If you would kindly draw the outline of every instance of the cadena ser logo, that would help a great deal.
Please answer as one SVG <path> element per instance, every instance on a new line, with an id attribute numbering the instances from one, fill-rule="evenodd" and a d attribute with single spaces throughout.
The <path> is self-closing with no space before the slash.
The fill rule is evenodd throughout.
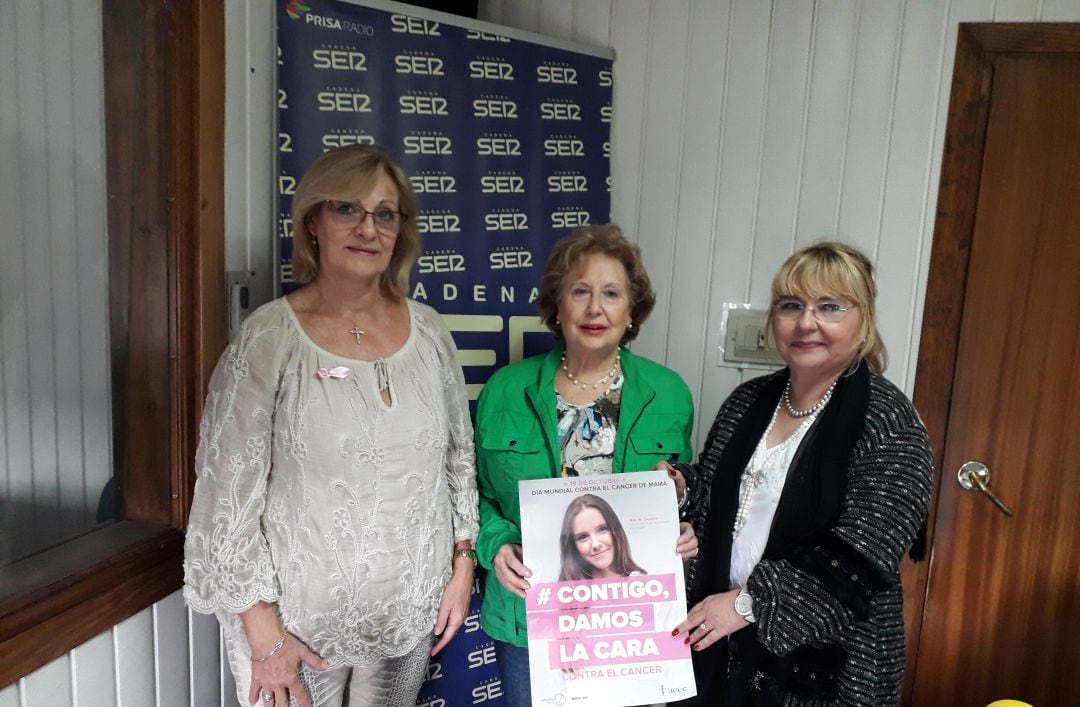
<path id="1" fill-rule="evenodd" d="M 510 246 L 508 247 L 501 247 L 494 252 L 489 254 L 489 258 L 490 270 L 531 268 L 533 265 L 533 258 L 531 252 L 519 247 Z"/>
<path id="2" fill-rule="evenodd" d="M 414 155 L 453 155 L 453 148 L 451 139 L 443 133 L 436 131 L 416 131 L 412 134 L 404 136 L 402 140 L 405 154 Z"/>
<path id="3" fill-rule="evenodd" d="M 317 102 L 317 110 L 321 112 L 364 113 L 372 112 L 370 95 L 349 87 L 328 87 L 328 90 L 318 92 L 316 96 Z"/>
<path id="4" fill-rule="evenodd" d="M 305 4 L 300 0 L 287 0 L 285 11 L 289 18 L 295 21 L 300 18 L 301 14 L 310 12 L 310 7 Z"/>
<path id="5" fill-rule="evenodd" d="M 511 41 L 508 37 L 488 33 L 473 29 L 466 29 L 466 40 L 472 40 L 487 41 L 501 43 L 508 43 Z"/>
<path id="6" fill-rule="evenodd" d="M 495 95 L 482 95 L 472 101 L 473 117 L 484 118 L 513 119 L 518 118 L 518 107 L 516 102 L 508 97 Z"/>
<path id="7" fill-rule="evenodd" d="M 434 92 L 414 90 L 405 95 L 399 96 L 398 101 L 400 114 L 405 115 L 449 116 L 448 103 L 446 99 Z"/>
<path id="8" fill-rule="evenodd" d="M 445 233 L 457 233 L 461 231 L 459 217 L 446 209 L 421 211 L 417 216 L 417 226 L 420 233 L 430 234 Z"/>
<path id="9" fill-rule="evenodd" d="M 498 678 L 491 678 L 473 688 L 471 692 L 473 705 L 482 704 L 504 696 L 501 688 L 501 680 Z"/>
<path id="10" fill-rule="evenodd" d="M 536 67 L 537 77 L 538 83 L 544 83 L 570 85 L 577 85 L 577 70 L 568 64 L 562 63 L 558 64 L 541 64 Z"/>
<path id="11" fill-rule="evenodd" d="M 545 156 L 561 157 L 585 157 L 585 146 L 583 140 L 571 135 L 551 135 L 543 141 L 544 153 Z"/>
<path id="12" fill-rule="evenodd" d="M 365 131 L 356 129 L 332 129 L 329 133 L 323 134 L 321 138 L 321 143 L 325 151 L 339 147 L 354 145 L 371 145 L 375 144 L 374 136 L 366 133 Z"/>
<path id="13" fill-rule="evenodd" d="M 479 79 L 514 81 L 513 65 L 498 57 L 478 57 L 468 63 L 470 78 Z"/>
<path id="14" fill-rule="evenodd" d="M 367 71 L 365 53 L 352 49 L 333 46 L 325 46 L 312 51 L 313 68 L 319 70 L 352 71 L 360 72 Z"/>
<path id="15" fill-rule="evenodd" d="M 579 172 L 569 171 L 557 171 L 547 177 L 547 191 L 550 193 L 579 193 L 588 191 L 587 178 Z"/>
<path id="16" fill-rule="evenodd" d="M 613 84 L 612 71 L 608 69 L 601 69 L 598 74 L 599 87 L 611 87 Z"/>
<path id="17" fill-rule="evenodd" d="M 393 33 L 402 33 L 429 36 L 441 36 L 440 27 L 440 23 L 420 18 L 399 14 L 391 15 L 391 28 Z"/>
<path id="18" fill-rule="evenodd" d="M 436 250 L 425 253 L 418 258 L 418 273 L 423 274 L 458 272 L 466 272 L 465 257 L 453 250 Z"/>
<path id="19" fill-rule="evenodd" d="M 523 231 L 528 229 L 528 220 L 527 215 L 519 210 L 510 208 L 505 208 L 501 209 L 496 209 L 486 214 L 484 218 L 485 227 L 485 231 Z"/>
<path id="20" fill-rule="evenodd" d="M 470 670 L 495 662 L 495 650 L 492 642 L 484 643 L 476 650 L 472 651 L 467 654 L 467 663 Z"/>
<path id="21" fill-rule="evenodd" d="M 590 216 L 589 212 L 580 207 L 574 206 L 568 207 L 560 207 L 555 211 L 550 214 L 550 224 L 552 228 L 573 228 L 582 226 L 586 226 L 590 224 Z"/>
<path id="22" fill-rule="evenodd" d="M 510 156 L 517 157 L 522 155 L 520 140 L 508 134 L 492 133 L 487 133 L 476 139 L 477 154 L 483 156 Z"/>
<path id="23" fill-rule="evenodd" d="M 481 192 L 485 194 L 525 194 L 525 182 L 523 177 L 511 171 L 494 171 L 480 177 Z"/>
<path id="24" fill-rule="evenodd" d="M 600 114 L 601 122 L 606 123 L 611 123 L 612 119 L 613 111 L 612 106 L 609 105 L 605 106 L 600 106 Z"/>
<path id="25" fill-rule="evenodd" d="M 394 57 L 395 73 L 400 74 L 427 76 L 445 76 L 445 65 L 443 60 L 431 52 L 414 51 L 408 50 Z"/>
<path id="26" fill-rule="evenodd" d="M 540 116 L 542 120 L 571 121 L 582 121 L 580 106 L 568 99 L 551 99 L 540 104 Z"/>
<path id="27" fill-rule="evenodd" d="M 413 173 L 409 178 L 411 185 L 416 193 L 456 193 L 456 178 L 444 171 L 428 170 L 420 170 Z"/>

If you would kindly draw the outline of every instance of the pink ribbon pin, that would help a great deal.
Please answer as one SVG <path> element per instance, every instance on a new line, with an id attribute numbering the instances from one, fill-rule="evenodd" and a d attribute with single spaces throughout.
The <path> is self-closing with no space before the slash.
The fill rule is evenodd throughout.
<path id="1" fill-rule="evenodd" d="M 341 366 L 330 368 L 331 369 L 322 368 L 317 369 L 317 376 L 323 379 L 333 378 L 334 379 L 345 379 L 349 374 L 351 369 Z"/>

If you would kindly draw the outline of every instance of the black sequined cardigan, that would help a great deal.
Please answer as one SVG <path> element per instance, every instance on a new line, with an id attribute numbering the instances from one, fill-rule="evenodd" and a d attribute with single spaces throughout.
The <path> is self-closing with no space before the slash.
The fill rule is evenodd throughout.
<path id="1" fill-rule="evenodd" d="M 695 656 L 700 704 L 755 705 L 897 705 L 906 661 L 899 564 L 924 525 L 931 494 L 932 460 L 927 433 L 910 401 L 894 385 L 862 364 L 855 373 L 840 378 L 832 399 L 803 440 L 791 464 L 763 556 L 747 580 L 757 622 Z M 678 465 L 687 478 L 690 498 L 683 513 L 701 537 L 701 554 L 687 570 L 691 605 L 709 595 L 728 590 L 732 532 L 741 475 L 780 398 L 788 374 L 785 370 L 743 383 L 722 404 L 697 463 Z"/>

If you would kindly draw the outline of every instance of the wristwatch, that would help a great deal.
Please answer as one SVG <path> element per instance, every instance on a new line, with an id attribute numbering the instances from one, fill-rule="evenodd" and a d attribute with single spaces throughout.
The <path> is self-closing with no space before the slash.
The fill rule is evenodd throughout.
<path id="1" fill-rule="evenodd" d="M 459 549 L 454 552 L 452 559 L 463 558 L 468 558 L 472 560 L 474 567 L 478 564 L 477 554 L 476 554 L 475 550 L 470 548 L 471 549 Z"/>
<path id="2" fill-rule="evenodd" d="M 750 594 L 743 587 L 739 592 L 735 599 L 734 608 L 737 614 L 750 623 L 755 623 L 756 619 L 753 613 L 753 600 Z"/>

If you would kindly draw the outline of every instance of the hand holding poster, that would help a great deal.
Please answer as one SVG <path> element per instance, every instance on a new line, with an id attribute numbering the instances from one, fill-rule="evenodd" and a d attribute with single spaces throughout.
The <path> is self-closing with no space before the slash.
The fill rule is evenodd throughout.
<path id="1" fill-rule="evenodd" d="M 662 472 L 520 481 L 524 562 L 534 571 L 526 602 L 533 705 L 636 705 L 677 700 L 696 695 L 689 646 L 669 632 L 687 615 L 682 561 L 675 550 L 679 527 L 673 482 Z"/>

